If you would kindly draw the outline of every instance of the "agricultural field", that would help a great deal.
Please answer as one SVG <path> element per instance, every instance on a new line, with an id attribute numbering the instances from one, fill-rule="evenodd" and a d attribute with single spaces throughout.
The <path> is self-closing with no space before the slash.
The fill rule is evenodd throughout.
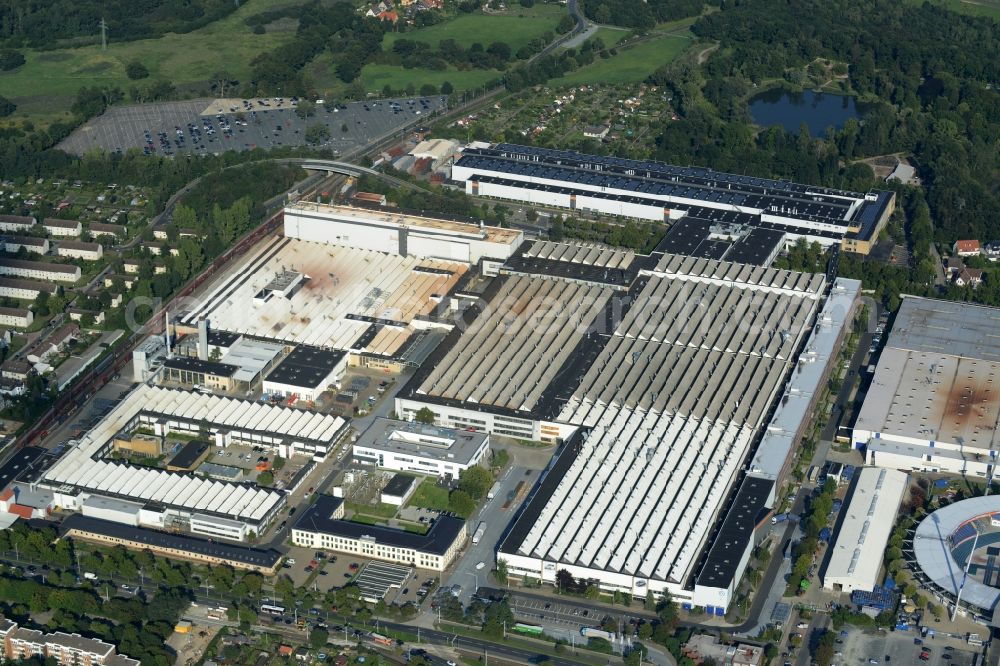
<path id="1" fill-rule="evenodd" d="M 207 82 L 217 71 L 227 71 L 239 80 L 248 76 L 251 61 L 257 54 L 272 49 L 294 37 L 294 28 L 287 32 L 275 31 L 256 36 L 244 22 L 247 17 L 266 10 L 299 3 L 303 0 L 248 0 L 242 7 L 225 18 L 190 33 L 182 34 L 171 33 L 161 38 L 120 43 L 110 42 L 105 52 L 99 45 L 43 51 L 25 50 L 26 63 L 18 69 L 0 75 L 0 91 L 19 106 L 14 119 L 31 115 L 33 120 L 68 118 L 68 111 L 79 88 L 86 86 L 115 86 L 127 92 L 130 86 L 146 86 L 160 78 L 180 87 Z M 126 65 L 137 60 L 149 70 L 151 76 L 140 81 L 130 81 L 125 73 Z"/>
<path id="2" fill-rule="evenodd" d="M 625 83 L 642 81 L 661 66 L 672 61 L 692 44 L 692 38 L 688 35 L 669 34 L 650 38 L 631 46 L 619 47 L 617 54 L 606 59 L 598 58 L 591 64 L 571 72 L 563 77 L 551 80 L 548 84 L 553 87 L 600 83 Z M 605 40 L 605 46 L 612 46 Z"/>
<path id="3" fill-rule="evenodd" d="M 400 39 L 408 39 L 427 43 L 436 48 L 443 39 L 453 39 L 465 48 L 477 42 L 485 46 L 497 41 L 502 41 L 508 44 L 514 52 L 532 40 L 541 37 L 547 31 L 553 32 L 566 11 L 561 5 L 547 5 L 539 4 L 531 8 L 515 7 L 507 12 L 495 14 L 478 13 L 461 15 L 445 22 L 413 31 L 387 34 L 383 42 L 383 50 L 389 50 L 394 42 Z"/>

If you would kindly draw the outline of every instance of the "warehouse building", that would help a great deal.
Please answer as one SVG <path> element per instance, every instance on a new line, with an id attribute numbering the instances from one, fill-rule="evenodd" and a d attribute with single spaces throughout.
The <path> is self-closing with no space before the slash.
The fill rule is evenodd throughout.
<path id="1" fill-rule="evenodd" d="M 344 352 L 328 350 L 306 345 L 300 345 L 293 349 L 265 378 L 263 384 L 263 392 L 268 395 L 289 398 L 296 395 L 299 401 L 317 401 L 322 393 L 338 382 L 347 365 L 347 356 Z"/>
<path id="2" fill-rule="evenodd" d="M 46 293 L 50 295 L 57 293 L 58 287 L 54 283 L 12 278 L 0 277 L 0 297 L 14 298 L 21 300 L 32 300 L 36 299 L 39 293 Z"/>
<path id="3" fill-rule="evenodd" d="M 872 383 L 855 423 L 853 433 L 854 446 L 865 449 L 867 464 L 909 471 L 943 472 L 986 477 L 1000 447 L 1000 391 L 995 387 L 994 378 L 1000 370 L 1000 342 L 996 337 L 996 323 L 1000 316 L 1000 309 L 970 304 L 906 296 L 896 316 L 878 361 Z"/>
<path id="4" fill-rule="evenodd" d="M 50 244 L 48 239 L 39 237 L 6 235 L 3 239 L 3 247 L 5 252 L 15 254 L 23 249 L 25 252 L 44 255 L 50 251 Z"/>
<path id="5" fill-rule="evenodd" d="M 67 257 L 91 261 L 96 261 L 103 257 L 103 248 L 99 243 L 76 241 L 64 241 L 57 243 L 57 255 Z"/>
<path id="6" fill-rule="evenodd" d="M 6 258 L 0 258 L 0 275 L 4 275 L 48 281 L 65 282 L 77 282 L 81 276 L 81 267 L 69 264 L 61 264 Z"/>
<path id="7" fill-rule="evenodd" d="M 386 469 L 459 478 L 462 472 L 484 461 L 489 455 L 489 435 L 481 432 L 437 427 L 419 423 L 377 418 L 353 444 L 353 457 L 358 463 L 373 465 Z"/>
<path id="8" fill-rule="evenodd" d="M 567 435 L 572 429 L 549 423 L 545 424 L 532 416 L 549 403 L 551 377 L 573 357 L 577 345 L 597 338 L 588 326 L 602 315 L 616 289 L 612 286 L 586 280 L 540 279 L 533 275 L 512 274 L 495 281 L 484 294 L 490 305 L 462 330 L 453 330 L 434 356 L 432 363 L 426 363 L 397 397 L 397 412 L 406 420 L 414 420 L 421 408 L 428 407 L 435 413 L 435 423 L 459 429 L 474 429 L 522 439 L 550 442 Z"/>
<path id="9" fill-rule="evenodd" d="M 724 613 L 733 598 L 707 578 L 699 588 L 692 584 L 716 521 L 722 518 L 723 500 L 740 481 L 740 470 L 765 424 L 766 413 L 780 395 L 784 378 L 796 362 L 797 351 L 808 336 L 824 285 L 824 277 L 665 255 L 645 280 L 638 280 L 636 298 L 596 357 L 588 360 L 576 389 L 560 410 L 557 422 L 578 424 L 585 429 L 579 440 L 568 443 L 546 481 L 550 489 L 534 498 L 499 550 L 512 572 L 551 582 L 560 568 L 581 579 L 599 579 L 603 588 L 638 595 L 669 592 L 677 599 Z M 756 504 L 761 509 L 774 503 L 771 496 Z M 740 562 L 742 551 L 731 554 Z"/>
<path id="10" fill-rule="evenodd" d="M 24 308 L 4 307 L 0 307 L 0 325 L 5 326 L 11 326 L 19 328 L 27 328 L 32 324 L 34 317 L 32 311 Z"/>
<path id="11" fill-rule="evenodd" d="M 523 232 L 517 230 L 486 226 L 384 210 L 378 210 L 304 202 L 300 202 L 286 208 L 284 213 L 285 237 L 308 241 L 343 246 L 401 256 L 420 258 L 433 258 L 475 264 L 485 258 L 503 261 L 513 253 L 523 240 Z"/>
<path id="12" fill-rule="evenodd" d="M 214 330 L 322 348 L 392 357 L 402 352 L 410 339 L 420 334 L 421 319 L 434 311 L 470 268 L 465 262 L 418 258 L 370 250 L 278 237 L 261 244 L 235 271 L 224 276 L 204 294 L 202 301 L 181 317 L 180 328 L 194 330 L 201 319 L 209 319 Z M 287 280 L 287 273 L 298 273 L 302 279 Z"/>
<path id="13" fill-rule="evenodd" d="M 782 232 L 789 242 L 801 238 L 827 245 L 841 243 L 845 250 L 867 254 L 890 218 L 895 204 L 894 192 L 874 191 L 866 194 L 719 172 L 700 167 L 677 167 L 654 161 L 595 156 L 574 152 L 502 143 L 490 146 L 479 144 L 468 145 L 452 168 L 452 180 L 464 185 L 467 194 L 533 203 L 539 205 L 663 222 L 691 216 L 716 222 L 730 222 Z"/>
<path id="14" fill-rule="evenodd" d="M 346 553 L 442 572 L 450 565 L 467 539 L 464 520 L 450 516 L 440 515 L 425 534 L 418 534 L 400 529 L 365 524 L 344 520 L 343 499 L 324 495 L 319 497 L 301 516 L 292 529 L 292 542 L 299 547 Z"/>
<path id="15" fill-rule="evenodd" d="M 59 219 L 55 218 L 45 218 L 42 223 L 42 228 L 54 237 L 77 237 L 81 235 L 82 231 L 82 226 L 79 221 Z"/>
<path id="16" fill-rule="evenodd" d="M 824 588 L 840 592 L 850 593 L 856 590 L 872 591 L 878 582 L 885 550 L 902 500 L 907 488 L 908 476 L 900 471 L 866 467 L 856 474 L 835 529 L 834 541 L 827 554 L 821 574 Z"/>

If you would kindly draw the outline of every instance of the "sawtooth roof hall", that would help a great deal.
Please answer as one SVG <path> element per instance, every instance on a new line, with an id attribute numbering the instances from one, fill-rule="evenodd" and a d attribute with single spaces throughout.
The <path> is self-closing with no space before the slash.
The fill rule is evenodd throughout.
<path id="1" fill-rule="evenodd" d="M 410 420 L 424 405 L 434 411 L 440 425 L 481 430 L 531 440 L 564 441 L 562 448 L 499 549 L 511 572 L 553 583 L 557 569 L 639 596 L 666 590 L 682 601 L 724 612 L 741 575 L 743 554 L 773 501 L 773 490 L 809 405 L 792 417 L 779 407 L 783 391 L 813 395 L 826 367 L 834 358 L 819 335 L 838 339 L 851 319 L 860 284 L 839 279 L 829 292 L 824 276 L 655 252 L 646 258 L 573 243 L 534 242 L 506 262 L 463 331 L 453 331 L 397 396 L 397 413 Z M 789 435 L 768 451 L 778 461 L 747 476 L 742 472 L 771 422 Z M 713 548 L 718 532 L 730 550 Z M 808 376 L 810 384 L 790 388 Z M 723 530 L 714 529 L 727 516 Z"/>

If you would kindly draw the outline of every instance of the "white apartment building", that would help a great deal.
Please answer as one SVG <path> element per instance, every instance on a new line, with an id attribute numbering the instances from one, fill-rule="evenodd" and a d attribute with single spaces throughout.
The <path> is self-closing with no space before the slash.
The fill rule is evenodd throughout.
<path id="1" fill-rule="evenodd" d="M 0 325 L 22 328 L 27 328 L 32 324 L 34 317 L 33 313 L 29 309 L 20 308 L 0 307 Z"/>
<path id="2" fill-rule="evenodd" d="M 45 218 L 42 223 L 42 227 L 52 236 L 57 237 L 77 237 L 81 235 L 82 231 L 82 226 L 79 221 L 67 220 L 52 218 Z"/>
<path id="3" fill-rule="evenodd" d="M 19 627 L 17 623 L 5 618 L 0 617 L 0 638 L 3 642 L 3 653 L 5 660 L 20 660 L 30 658 L 34 656 L 53 659 L 61 666 L 140 666 L 139 661 L 117 653 L 114 645 L 97 639 L 85 638 L 78 634 L 69 634 L 62 632 L 47 634 L 40 631 Z"/>
<path id="4" fill-rule="evenodd" d="M 0 275 L 13 276 L 47 281 L 68 282 L 75 282 L 79 280 L 82 273 L 80 267 L 67 264 L 60 264 L 3 258 L 0 261 Z"/>
<path id="5" fill-rule="evenodd" d="M 39 293 L 45 292 L 51 295 L 57 292 L 58 286 L 49 282 L 44 282 L 28 280 L 23 280 L 12 278 L 0 277 L 0 296 L 5 297 L 23 300 L 33 300 L 37 297 Z"/>
<path id="6" fill-rule="evenodd" d="M 13 254 L 15 254 L 23 248 L 26 252 L 44 255 L 48 253 L 50 249 L 50 242 L 45 238 L 26 236 L 4 236 L 3 242 L 4 251 Z"/>
<path id="7" fill-rule="evenodd" d="M 31 229 L 36 224 L 37 220 L 33 217 L 14 215 L 0 215 L 0 231 L 22 231 Z"/>
<path id="8" fill-rule="evenodd" d="M 57 250 L 58 256 L 63 256 L 91 261 L 100 260 L 103 256 L 103 248 L 100 243 L 73 241 L 62 241 L 58 243 Z"/>

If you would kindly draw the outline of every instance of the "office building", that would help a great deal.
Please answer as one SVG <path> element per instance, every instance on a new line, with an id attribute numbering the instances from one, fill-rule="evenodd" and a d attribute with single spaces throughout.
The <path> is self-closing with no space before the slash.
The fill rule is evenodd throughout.
<path id="1" fill-rule="evenodd" d="M 431 426 L 419 423 L 376 418 L 353 444 L 353 456 L 358 463 L 374 465 L 385 469 L 457 478 L 468 468 L 488 461 L 489 450 L 489 437 L 488 433 Z"/>
<path id="2" fill-rule="evenodd" d="M 295 545 L 308 548 L 346 553 L 437 571 L 444 571 L 452 562 L 467 538 L 464 520 L 449 516 L 441 516 L 435 519 L 426 534 L 418 534 L 401 529 L 352 522 L 343 519 L 344 514 L 343 499 L 324 495 L 319 497 L 302 515 L 292 528 L 292 541 Z"/>

